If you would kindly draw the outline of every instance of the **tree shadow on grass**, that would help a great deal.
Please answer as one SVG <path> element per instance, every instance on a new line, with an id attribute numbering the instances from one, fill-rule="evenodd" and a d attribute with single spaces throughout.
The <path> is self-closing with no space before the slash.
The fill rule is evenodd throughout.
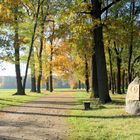
<path id="1" fill-rule="evenodd" d="M 138 115 L 125 115 L 111 116 L 103 116 L 89 115 L 70 115 L 58 114 L 44 113 L 30 112 L 24 112 L 26 111 L 22 112 L 11 111 L 1 110 L 0 110 L 1 113 L 13 114 L 20 115 L 29 115 L 44 116 L 56 117 L 71 118 L 88 118 L 103 119 L 118 119 L 133 118 L 139 118 L 140 116 Z"/>
<path id="2" fill-rule="evenodd" d="M 37 104 L 46 104 L 59 105 L 79 105 L 81 104 L 74 101 L 49 101 L 45 100 L 47 101 L 32 101 L 32 103 Z"/>
<path id="3" fill-rule="evenodd" d="M 114 100 L 109 104 L 118 105 L 125 105 L 125 101 L 119 100 Z"/>

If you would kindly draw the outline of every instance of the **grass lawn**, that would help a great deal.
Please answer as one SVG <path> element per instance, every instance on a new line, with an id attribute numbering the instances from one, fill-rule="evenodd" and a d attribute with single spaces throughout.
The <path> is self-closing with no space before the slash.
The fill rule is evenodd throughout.
<path id="1" fill-rule="evenodd" d="M 82 92 L 78 92 L 80 93 L 75 94 L 75 96 L 77 100 L 80 104 L 75 107 L 75 110 L 70 111 L 70 115 L 72 115 L 76 117 L 71 117 L 67 120 L 71 126 L 72 133 L 70 135 L 69 140 L 140 140 L 140 116 L 133 116 L 126 113 L 124 109 L 125 99 L 125 95 L 111 95 L 112 97 L 113 102 L 109 104 L 105 105 L 99 105 L 97 100 L 92 102 L 92 110 L 86 111 L 83 110 L 83 100 L 89 99 L 89 97 L 86 93 Z"/>
<path id="2" fill-rule="evenodd" d="M 17 95 L 15 96 L 11 95 L 13 94 L 17 91 L 13 89 L 6 90 L 8 89 L 0 89 L 0 108 L 1 108 L 9 106 L 19 105 L 25 103 L 36 99 L 42 96 L 48 95 L 46 94 L 40 94 L 28 92 L 30 91 L 28 89 L 26 92 L 27 95 L 25 96 L 21 96 Z"/>

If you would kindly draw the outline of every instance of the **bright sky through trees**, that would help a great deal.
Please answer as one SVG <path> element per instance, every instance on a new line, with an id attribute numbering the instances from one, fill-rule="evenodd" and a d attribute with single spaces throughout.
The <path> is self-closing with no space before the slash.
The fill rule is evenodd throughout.
<path id="1" fill-rule="evenodd" d="M 0 69 L 0 76 L 16 76 L 15 71 L 15 65 L 7 62 L 5 62 L 1 63 L 2 67 Z M 25 72 L 25 64 L 22 63 L 21 66 L 21 75 L 24 76 Z M 27 73 L 30 73 L 30 69 L 29 72 Z"/>

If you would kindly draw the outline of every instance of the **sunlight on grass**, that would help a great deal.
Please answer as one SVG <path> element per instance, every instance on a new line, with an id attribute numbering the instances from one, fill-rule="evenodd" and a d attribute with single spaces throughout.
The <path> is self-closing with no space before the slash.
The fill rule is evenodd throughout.
<path id="1" fill-rule="evenodd" d="M 140 117 L 138 116 L 132 116 L 126 113 L 125 114 L 124 106 L 125 102 L 124 101 L 125 95 L 111 95 L 112 97 L 113 102 L 109 104 L 105 105 L 98 104 L 98 100 L 94 100 L 92 103 L 92 110 L 86 111 L 83 110 L 83 101 L 88 99 L 89 95 L 85 93 L 79 93 L 75 94 L 75 98 L 76 97 L 78 102 L 82 104 L 79 105 L 75 107 L 78 109 L 82 109 L 80 110 L 74 110 L 70 111 L 70 114 L 76 116 L 68 119 L 69 123 L 71 126 L 72 133 L 69 138 L 69 140 L 74 140 L 72 139 L 79 140 L 139 140 L 140 138 Z"/>
<path id="2" fill-rule="evenodd" d="M 5 90 L 1 89 L 0 90 L 0 108 L 6 107 L 9 106 L 19 105 L 25 103 L 36 99 L 43 96 L 48 95 L 46 94 L 40 94 L 28 92 L 30 91 L 28 89 L 26 92 L 27 95 L 22 96 L 16 95 L 18 96 L 13 96 L 13 94 L 17 91 L 13 89 L 7 90 L 6 88 Z"/>

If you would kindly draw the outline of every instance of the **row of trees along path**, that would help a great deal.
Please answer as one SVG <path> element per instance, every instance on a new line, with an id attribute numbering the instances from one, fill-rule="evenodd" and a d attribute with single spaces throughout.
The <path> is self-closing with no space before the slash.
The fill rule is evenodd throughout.
<path id="1" fill-rule="evenodd" d="M 26 81 L 28 74 L 28 69 L 31 68 L 31 91 L 41 93 L 41 84 L 44 79 L 48 90 L 48 83 L 50 92 L 53 92 L 53 73 L 68 80 L 72 85 L 79 80 L 85 83 L 87 92 L 89 91 L 89 85 L 91 85 L 92 95 L 93 96 L 100 99 L 101 103 L 107 103 L 111 101 L 109 94 L 109 89 L 111 89 L 113 94 L 116 92 L 120 94 L 125 91 L 125 83 L 128 84 L 135 76 L 139 74 L 139 70 L 137 66 L 140 62 L 139 49 L 139 25 L 140 9 L 139 0 L 86 0 L 74 1 L 72 0 L 68 1 L 62 0 L 58 2 L 56 1 L 39 0 L 35 1 L 17 0 L 1 1 L 0 8 L 0 16 L 1 22 L 0 26 L 1 30 L 1 50 L 0 57 L 2 60 L 11 62 L 15 64 L 16 77 L 17 81 L 17 90 L 16 95 L 25 95 Z M 26 69 L 24 78 L 21 77 L 20 66 L 21 59 L 26 65 Z"/>

